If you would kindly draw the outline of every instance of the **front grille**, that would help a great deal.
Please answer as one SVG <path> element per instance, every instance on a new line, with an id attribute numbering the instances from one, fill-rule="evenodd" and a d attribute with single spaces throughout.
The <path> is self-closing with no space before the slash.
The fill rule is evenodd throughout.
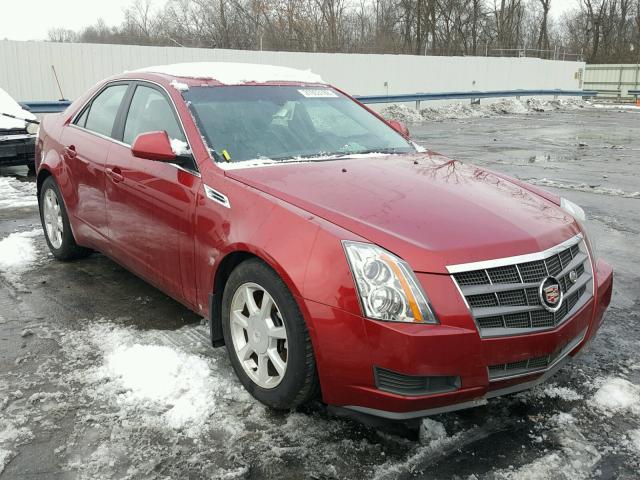
<path id="1" fill-rule="evenodd" d="M 507 363 L 491 365 L 488 368 L 489 381 L 503 380 L 510 377 L 526 375 L 536 373 L 540 373 L 552 367 L 571 352 L 582 340 L 587 330 L 585 330 L 564 346 L 547 355 L 532 357 L 528 359 Z"/>
<path id="2" fill-rule="evenodd" d="M 470 268 L 466 271 L 464 265 L 452 267 L 453 277 L 465 298 L 482 336 L 487 337 L 532 333 L 537 331 L 555 328 L 568 319 L 591 298 L 593 289 L 592 271 L 585 244 L 580 234 L 571 240 L 540 254 L 528 255 L 519 262 L 516 256 L 511 264 L 508 258 L 490 262 L 482 262 L 488 268 Z M 550 312 L 543 307 L 539 294 L 540 284 L 549 275 L 557 279 L 563 294 L 562 304 L 556 312 Z M 575 281 L 570 280 L 571 272 L 575 272 Z"/>
<path id="3" fill-rule="evenodd" d="M 451 391 L 455 390 L 460 387 L 460 378 L 456 376 L 419 376 L 407 375 L 378 367 L 374 367 L 374 375 L 377 388 L 389 392 L 407 396 L 426 395 Z"/>

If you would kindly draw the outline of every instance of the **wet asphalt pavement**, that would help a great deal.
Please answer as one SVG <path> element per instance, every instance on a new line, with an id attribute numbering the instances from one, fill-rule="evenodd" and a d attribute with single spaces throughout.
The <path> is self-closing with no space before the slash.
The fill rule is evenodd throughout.
<path id="1" fill-rule="evenodd" d="M 52 260 L 41 234 L 31 233 L 36 255 L 26 268 L 0 274 L 0 479 L 149 478 L 276 478 L 280 479 L 459 478 L 640 478 L 640 407 L 604 408 L 592 399 L 603 383 L 612 378 L 629 381 L 640 403 L 640 197 L 640 131 L 640 111 L 588 109 L 436 122 L 410 126 L 414 140 L 438 152 L 543 185 L 581 205 L 592 220 L 588 224 L 600 254 L 615 268 L 614 296 L 604 325 L 590 349 L 545 384 L 529 393 L 494 400 L 475 409 L 433 417 L 417 430 L 396 424 L 365 425 L 352 419 L 335 417 L 320 403 L 286 414 L 270 412 L 244 393 L 234 376 L 224 349 L 212 349 L 207 342 L 207 330 L 200 318 L 100 254 L 68 264 Z M 123 388 L 98 373 L 112 344 L 122 339 L 132 344 L 159 345 L 206 360 L 212 373 L 211 408 L 205 421 L 190 430 L 176 429 L 161 421 L 162 407 L 123 402 Z M 0 240 L 15 232 L 32 232 L 40 227 L 35 202 L 14 208 L 0 202 Z M 29 190 L 26 168 L 0 169 L 0 177 L 18 178 Z"/>

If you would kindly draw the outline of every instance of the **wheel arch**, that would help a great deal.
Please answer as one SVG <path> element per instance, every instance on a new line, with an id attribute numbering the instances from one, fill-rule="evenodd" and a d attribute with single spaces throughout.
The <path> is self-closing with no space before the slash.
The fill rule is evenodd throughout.
<path id="1" fill-rule="evenodd" d="M 306 322 L 307 316 L 304 306 L 299 300 L 300 293 L 294 282 L 276 260 L 265 254 L 247 245 L 243 246 L 228 252 L 220 258 L 214 271 L 212 286 L 209 296 L 209 321 L 212 345 L 216 347 L 224 346 L 224 341 L 222 331 L 222 320 L 221 316 L 222 298 L 226 283 L 233 270 L 242 262 L 252 259 L 256 259 L 262 262 L 273 270 L 283 281 L 292 294 Z"/>
<path id="2" fill-rule="evenodd" d="M 43 167 L 41 167 L 39 172 L 38 172 L 36 181 L 38 202 L 40 201 L 40 197 L 42 186 L 47 177 L 53 176 L 52 172 L 47 168 Z"/>

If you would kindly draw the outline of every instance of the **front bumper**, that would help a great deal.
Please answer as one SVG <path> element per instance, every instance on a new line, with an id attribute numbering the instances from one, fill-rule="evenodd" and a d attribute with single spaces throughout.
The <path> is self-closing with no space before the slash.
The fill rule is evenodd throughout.
<path id="1" fill-rule="evenodd" d="M 594 337 L 602 322 L 605 311 L 611 300 L 613 275 L 611 268 L 605 261 L 598 261 L 595 267 L 594 297 L 569 319 L 553 330 L 525 335 L 482 339 L 455 285 L 447 275 L 418 275 L 441 319 L 441 325 L 422 325 L 380 322 L 366 319 L 320 303 L 304 300 L 314 344 L 324 401 L 329 404 L 392 419 L 416 418 L 480 405 L 490 398 L 527 389 L 546 380 L 570 360 Z M 409 377 L 452 378 L 454 387 L 425 395 L 404 395 L 381 389 L 376 377 L 378 368 Z M 554 361 L 535 372 L 489 381 L 488 365 L 515 362 L 540 356 L 550 356 Z"/>
<path id="2" fill-rule="evenodd" d="M 0 135 L 0 166 L 32 165 L 35 161 L 35 135 L 29 134 L 20 134 L 18 135 Z"/>

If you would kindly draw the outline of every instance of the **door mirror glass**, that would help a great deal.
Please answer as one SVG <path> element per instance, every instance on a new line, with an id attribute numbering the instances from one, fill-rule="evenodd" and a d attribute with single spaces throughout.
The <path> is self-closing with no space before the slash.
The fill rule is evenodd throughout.
<path id="1" fill-rule="evenodd" d="M 174 162 L 176 159 L 176 155 L 173 150 L 168 136 L 165 131 L 156 131 L 154 132 L 144 133 L 137 136 L 131 148 L 132 154 L 136 157 L 150 160 L 166 162 Z"/>
<path id="2" fill-rule="evenodd" d="M 403 137 L 408 138 L 410 137 L 410 133 L 409 130 L 405 124 L 401 122 L 394 120 L 389 120 L 388 122 L 391 127 L 397 132 L 401 134 Z"/>

